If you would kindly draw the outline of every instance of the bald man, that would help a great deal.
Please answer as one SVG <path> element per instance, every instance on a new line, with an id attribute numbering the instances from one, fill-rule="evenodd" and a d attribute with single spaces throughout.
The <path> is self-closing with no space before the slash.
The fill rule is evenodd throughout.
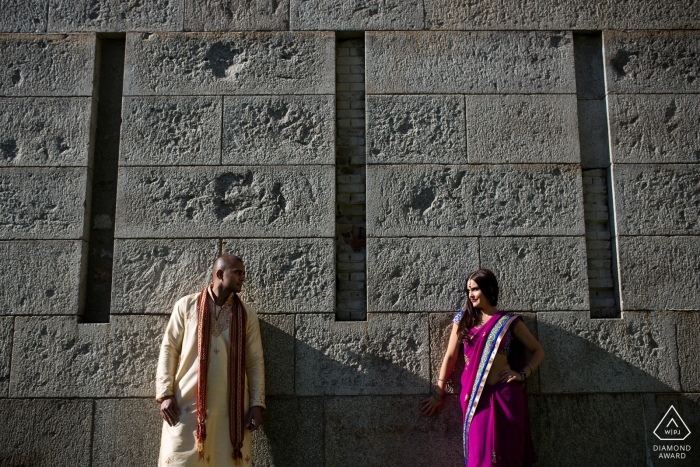
<path id="1" fill-rule="evenodd" d="M 156 397 L 161 406 L 163 422 L 161 445 L 158 466 L 163 467 L 192 467 L 206 465 L 218 467 L 252 466 L 251 433 L 262 425 L 262 411 L 265 407 L 264 380 L 264 366 L 257 314 L 238 297 L 245 281 L 245 266 L 238 256 L 222 255 L 215 260 L 212 270 L 213 282 L 200 292 L 181 298 L 175 305 L 162 342 L 156 377 Z"/>

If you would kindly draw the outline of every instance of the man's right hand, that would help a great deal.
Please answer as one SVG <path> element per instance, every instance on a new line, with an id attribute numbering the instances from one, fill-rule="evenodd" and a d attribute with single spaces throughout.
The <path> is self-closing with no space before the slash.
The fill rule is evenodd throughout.
<path id="1" fill-rule="evenodd" d="M 161 401 L 161 416 L 171 427 L 177 424 L 179 420 L 180 410 L 174 396 L 170 396 Z"/>

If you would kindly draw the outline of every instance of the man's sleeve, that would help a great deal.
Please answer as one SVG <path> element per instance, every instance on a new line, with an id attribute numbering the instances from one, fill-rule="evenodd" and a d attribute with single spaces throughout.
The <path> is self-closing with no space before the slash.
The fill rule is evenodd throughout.
<path id="1" fill-rule="evenodd" d="M 253 310 L 248 310 L 246 345 L 246 371 L 248 380 L 249 398 L 250 407 L 259 406 L 266 409 L 265 401 L 264 378 L 265 380 L 264 369 L 263 349 L 260 336 L 259 323 L 257 313 Z"/>
<path id="2" fill-rule="evenodd" d="M 174 387 L 175 377 L 178 367 L 179 359 L 181 352 L 184 333 L 184 312 L 181 300 L 175 305 L 169 321 L 161 344 L 156 376 L 156 398 L 158 402 L 162 402 L 165 397 L 174 395 Z"/>

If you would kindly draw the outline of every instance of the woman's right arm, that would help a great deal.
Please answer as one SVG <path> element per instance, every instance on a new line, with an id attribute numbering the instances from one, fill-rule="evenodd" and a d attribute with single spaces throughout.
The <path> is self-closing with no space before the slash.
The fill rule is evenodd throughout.
<path id="1" fill-rule="evenodd" d="M 460 343 L 458 335 L 458 323 L 453 323 L 447 350 L 443 359 L 435 391 L 432 396 L 422 401 L 423 406 L 420 412 L 423 416 L 430 417 L 440 410 L 442 405 L 442 400 L 447 382 L 451 376 L 459 355 Z"/>

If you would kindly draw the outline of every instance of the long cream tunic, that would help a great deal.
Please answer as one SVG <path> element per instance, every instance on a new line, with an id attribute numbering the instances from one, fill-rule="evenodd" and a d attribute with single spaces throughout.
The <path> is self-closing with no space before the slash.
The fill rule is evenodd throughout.
<path id="1" fill-rule="evenodd" d="M 217 336 L 211 335 L 210 359 L 207 383 L 207 409 L 205 450 L 204 461 L 199 460 L 195 438 L 197 419 L 196 394 L 198 371 L 197 325 L 198 321 L 196 307 L 199 293 L 182 297 L 175 305 L 161 345 L 156 378 L 156 397 L 159 402 L 166 396 L 174 395 L 181 411 L 178 424 L 171 428 L 164 420 L 158 467 L 200 467 L 207 465 L 215 467 L 252 466 L 252 452 L 251 433 L 244 429 L 243 460 L 237 463 L 233 460 L 228 421 L 228 377 L 229 325 Z M 264 362 L 257 315 L 249 306 L 245 306 L 247 313 L 246 346 L 246 393 L 244 399 L 246 416 L 250 407 L 257 406 L 265 407 L 264 380 Z"/>

